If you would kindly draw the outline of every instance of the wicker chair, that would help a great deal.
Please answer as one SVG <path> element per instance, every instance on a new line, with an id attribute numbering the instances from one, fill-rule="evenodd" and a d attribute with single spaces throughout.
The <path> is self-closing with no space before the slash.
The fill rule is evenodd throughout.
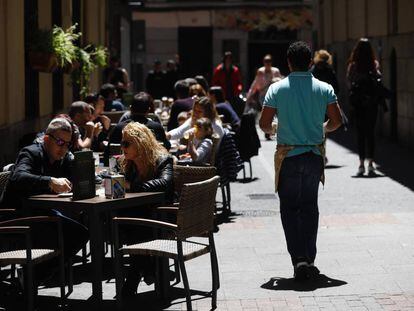
<path id="1" fill-rule="evenodd" d="M 6 186 L 11 173 L 10 171 L 6 171 L 4 172 L 0 172 L 0 198 Z M 10 208 L 6 207 L 8 208 L 0 208 L 0 221 L 5 220 L 10 218 L 14 218 L 12 216 L 14 215 L 15 211 L 15 209 Z"/>
<path id="2" fill-rule="evenodd" d="M 116 292 L 119 305 L 117 306 L 122 307 L 121 293 L 124 279 L 122 273 L 122 260 L 124 255 L 141 255 L 163 257 L 178 260 L 180 267 L 186 295 L 187 310 L 192 310 L 191 295 L 184 262 L 210 252 L 212 274 L 212 308 L 215 309 L 217 300 L 217 290 L 219 286 L 219 279 L 218 264 L 213 235 L 214 213 L 215 198 L 219 180 L 218 175 L 207 180 L 194 183 L 184 184 L 182 188 L 179 205 L 176 209 L 177 216 L 177 220 L 176 224 L 155 220 L 135 218 L 114 218 L 115 271 L 116 279 Z M 156 239 L 146 242 L 120 247 L 118 230 L 119 225 L 135 225 L 146 226 L 168 231 L 174 233 L 176 239 Z M 207 244 L 187 240 L 192 237 L 205 235 L 209 236 Z M 171 209 L 174 207 L 167 207 Z"/>
<path id="3" fill-rule="evenodd" d="M 25 291 L 27 302 L 27 310 L 34 310 L 34 298 L 35 294 L 34 287 L 34 283 L 33 266 L 39 263 L 43 262 L 59 256 L 59 270 L 61 298 L 62 305 L 64 305 L 66 300 L 65 293 L 64 267 L 63 250 L 63 240 L 61 223 L 59 217 L 43 216 L 38 216 L 34 217 L 29 217 L 0 222 L 0 236 L 6 236 L 8 243 L 8 250 L 0 250 L 0 266 L 19 265 L 24 266 L 25 287 Z M 45 222 L 57 224 L 57 245 L 56 249 L 32 249 L 32 245 L 30 229 L 30 225 L 34 223 L 45 223 Z M 25 249 L 13 247 L 11 241 L 17 241 L 19 240 L 24 243 Z"/>
<path id="4" fill-rule="evenodd" d="M 178 165 L 174 165 L 173 172 L 174 170 L 174 189 L 177 195 L 180 196 L 182 188 L 184 184 L 197 182 L 209 179 L 216 175 L 216 168 L 213 166 L 192 166 Z"/>

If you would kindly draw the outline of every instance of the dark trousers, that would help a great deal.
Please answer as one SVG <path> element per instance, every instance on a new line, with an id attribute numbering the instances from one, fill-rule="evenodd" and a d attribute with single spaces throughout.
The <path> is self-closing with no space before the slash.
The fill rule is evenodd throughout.
<path id="1" fill-rule="evenodd" d="M 318 190 L 320 179 L 323 169 L 323 161 L 322 157 L 311 152 L 299 155 L 285 158 L 282 165 L 280 173 L 278 191 L 280 202 L 280 206 L 281 218 L 287 244 L 287 248 L 292 260 L 292 264 L 295 265 L 299 262 L 306 261 L 313 264 L 316 256 L 316 242 L 317 238 L 319 214 L 317 201 L 318 197 Z"/>
<path id="2" fill-rule="evenodd" d="M 378 106 L 374 103 L 365 105 L 357 106 L 355 110 L 356 126 L 357 130 L 357 134 L 358 152 L 360 160 L 369 159 L 374 159 L 375 143 L 375 127 L 377 118 L 378 110 Z"/>

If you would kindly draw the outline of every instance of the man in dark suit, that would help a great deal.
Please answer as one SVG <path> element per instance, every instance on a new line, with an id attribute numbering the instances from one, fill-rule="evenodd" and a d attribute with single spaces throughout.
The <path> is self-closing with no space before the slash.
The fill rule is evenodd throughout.
<path id="1" fill-rule="evenodd" d="M 23 200 L 33 195 L 70 192 L 72 188 L 71 180 L 71 162 L 74 156 L 69 151 L 72 141 L 72 128 L 69 122 L 63 118 L 55 118 L 49 123 L 44 136 L 37 139 L 35 143 L 23 148 L 19 153 L 12 172 L 1 199 L 0 208 L 7 208 L 11 207 L 16 209 L 18 216 L 43 215 L 59 216 L 62 222 L 64 245 L 64 255 L 66 260 L 72 257 L 85 245 L 89 238 L 87 229 L 79 223 L 56 210 L 49 211 L 41 209 L 34 209 L 29 211 L 23 210 Z M 51 237 L 57 234 L 54 226 L 42 223 L 32 226 L 31 233 L 33 246 L 39 248 L 52 248 L 56 245 Z M 58 263 L 40 264 L 36 265 L 37 280 L 47 277 Z"/>

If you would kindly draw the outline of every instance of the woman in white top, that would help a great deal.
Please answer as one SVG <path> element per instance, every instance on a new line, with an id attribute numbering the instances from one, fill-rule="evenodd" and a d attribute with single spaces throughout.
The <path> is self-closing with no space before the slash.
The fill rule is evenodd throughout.
<path id="1" fill-rule="evenodd" d="M 214 133 L 217 134 L 220 139 L 220 141 L 224 134 L 223 126 L 218 116 L 215 106 L 211 102 L 208 97 L 202 96 L 204 97 L 195 97 L 194 103 L 193 105 L 191 118 L 186 121 L 179 127 L 172 130 L 167 133 L 167 139 L 178 140 L 182 138 L 186 132 L 192 129 L 199 118 L 207 118 L 211 121 Z"/>

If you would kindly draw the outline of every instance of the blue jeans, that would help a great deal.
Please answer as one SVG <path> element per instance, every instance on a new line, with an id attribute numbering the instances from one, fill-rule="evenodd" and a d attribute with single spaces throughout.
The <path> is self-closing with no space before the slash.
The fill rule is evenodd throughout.
<path id="1" fill-rule="evenodd" d="M 321 175 L 323 171 L 323 160 L 321 156 L 317 155 L 312 152 L 308 152 L 300 155 L 284 158 L 280 172 L 278 193 L 280 201 L 280 208 L 281 218 L 288 249 L 293 265 L 301 261 L 314 262 L 316 255 L 316 245 L 319 215 L 317 199 L 318 199 L 318 189 Z"/>

